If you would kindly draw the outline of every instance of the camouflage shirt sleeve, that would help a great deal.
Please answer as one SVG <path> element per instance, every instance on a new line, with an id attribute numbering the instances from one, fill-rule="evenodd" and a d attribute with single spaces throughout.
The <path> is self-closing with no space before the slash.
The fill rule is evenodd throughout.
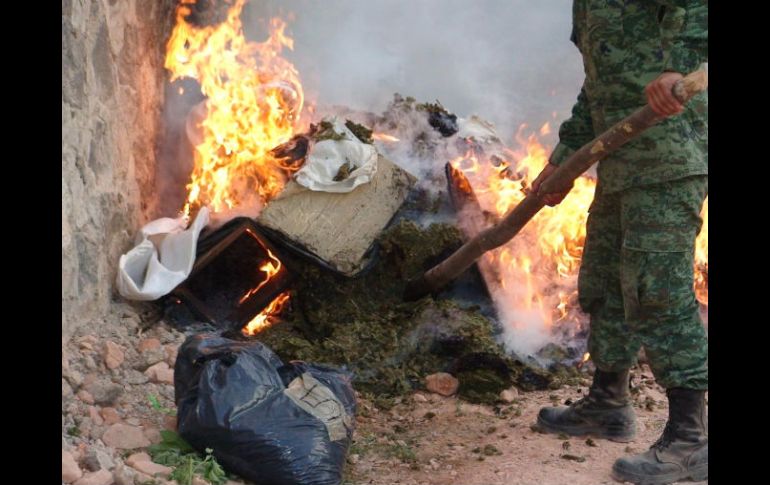
<path id="1" fill-rule="evenodd" d="M 686 12 L 684 23 L 672 46 L 670 56 L 663 71 L 674 71 L 683 74 L 687 74 L 698 69 L 701 64 L 708 61 L 708 0 L 656 0 L 662 6 L 683 8 Z"/>
<path id="2" fill-rule="evenodd" d="M 559 130 L 559 142 L 553 151 L 548 162 L 555 165 L 560 165 L 576 151 L 589 142 L 594 138 L 593 125 L 589 109 L 585 90 L 582 88 L 575 104 L 572 109 L 571 117 L 562 123 Z"/>

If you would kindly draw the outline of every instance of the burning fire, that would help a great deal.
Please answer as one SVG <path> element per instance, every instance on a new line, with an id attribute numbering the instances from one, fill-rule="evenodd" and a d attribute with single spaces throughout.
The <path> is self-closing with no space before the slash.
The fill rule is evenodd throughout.
<path id="1" fill-rule="evenodd" d="M 497 270 L 500 288 L 491 288 L 505 324 L 522 331 L 533 331 L 533 326 L 547 332 L 555 325 L 574 333 L 584 325 L 586 317 L 579 312 L 577 302 L 577 275 L 583 251 L 586 220 L 595 189 L 595 180 L 584 176 L 577 179 L 573 188 L 561 204 L 554 207 L 544 207 L 527 225 L 518 236 L 503 246 L 484 255 L 484 264 Z M 465 155 L 451 161 L 453 168 L 462 170 L 471 183 L 483 209 L 502 217 L 523 199 L 548 159 L 547 151 L 534 134 L 524 138 L 523 133 L 527 125 L 522 125 L 516 137 L 521 148 L 517 150 L 505 149 L 503 153 L 487 158 L 474 152 L 472 145 Z M 707 306 L 708 229 L 707 222 L 708 208 L 707 201 L 703 208 L 704 226 L 697 239 L 695 288 L 698 301 Z M 542 136 L 550 133 L 550 127 L 546 124 L 538 131 Z"/>
<path id="2" fill-rule="evenodd" d="M 198 27 L 186 21 L 196 0 L 181 0 L 176 12 L 176 24 L 167 45 L 165 66 L 171 73 L 171 80 L 187 77 L 197 80 L 205 97 L 205 116 L 198 126 L 202 134 L 202 140 L 195 147 L 193 172 L 188 187 L 188 197 L 184 212 L 189 215 L 191 209 L 208 204 L 213 213 L 246 205 L 262 206 L 279 192 L 286 182 L 288 169 L 270 155 L 270 150 L 291 138 L 298 126 L 304 100 L 303 90 L 295 67 L 280 55 L 284 47 L 292 50 L 294 41 L 285 34 L 286 23 L 277 17 L 270 21 L 270 37 L 260 44 L 245 39 L 240 18 L 245 0 L 237 0 L 229 9 L 225 21 L 217 25 Z"/>
<path id="3" fill-rule="evenodd" d="M 240 18 L 246 0 L 236 0 L 228 10 L 225 20 L 217 25 L 199 26 L 191 24 L 188 20 L 196 0 L 180 0 L 176 13 L 176 24 L 166 48 L 165 66 L 171 73 L 171 82 L 185 76 L 197 80 L 206 99 L 204 105 L 197 110 L 200 117 L 194 128 L 201 134 L 194 147 L 194 166 L 188 188 L 188 197 L 183 212 L 189 217 L 191 211 L 207 204 L 214 213 L 241 207 L 261 207 L 280 192 L 293 168 L 285 166 L 269 153 L 273 148 L 289 140 L 299 127 L 305 97 L 298 73 L 292 64 L 280 55 L 284 47 L 293 50 L 293 40 L 285 34 L 286 22 L 277 18 L 271 19 L 269 39 L 259 44 L 245 39 Z M 289 299 L 289 292 L 280 295 L 246 326 L 244 333 L 252 335 L 267 327 Z M 241 298 L 239 304 L 258 291 L 282 269 L 282 263 L 266 248 L 269 259 L 258 269 L 265 274 L 265 279 Z"/>
<path id="4" fill-rule="evenodd" d="M 274 277 L 282 270 L 282 263 L 269 249 L 265 247 L 259 239 L 251 230 L 245 231 L 253 238 L 258 241 L 263 248 L 267 252 L 268 260 L 259 267 L 260 271 L 265 273 L 265 279 L 261 281 L 258 285 L 247 292 L 239 301 L 240 305 L 262 288 Z"/>
<path id="5" fill-rule="evenodd" d="M 396 142 L 401 141 L 396 137 L 388 134 L 382 133 L 374 133 L 373 132 L 372 137 L 374 140 L 390 142 Z"/>
<path id="6" fill-rule="evenodd" d="M 254 335 L 267 328 L 278 320 L 277 316 L 284 308 L 290 297 L 290 293 L 288 291 L 282 293 L 277 297 L 258 315 L 253 319 L 243 328 L 242 333 L 245 335 Z"/>

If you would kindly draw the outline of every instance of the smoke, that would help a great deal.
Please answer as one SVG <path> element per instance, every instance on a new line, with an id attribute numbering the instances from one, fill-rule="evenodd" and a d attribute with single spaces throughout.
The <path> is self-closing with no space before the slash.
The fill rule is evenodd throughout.
<path id="1" fill-rule="evenodd" d="M 390 104 L 395 93 L 414 97 L 419 103 L 439 100 L 446 109 L 468 120 L 473 114 L 493 123 L 504 145 L 518 146 L 515 135 L 523 123 L 533 132 L 548 121 L 553 129 L 539 141 L 552 148 L 557 141 L 558 125 L 569 115 L 584 77 L 579 53 L 569 39 L 571 31 L 571 2 L 566 0 L 533 1 L 517 0 L 386 0 L 362 2 L 351 0 L 263 0 L 251 2 L 244 12 L 244 24 L 253 28 L 253 38 L 260 39 L 260 19 L 292 14 L 288 33 L 295 39 L 294 51 L 285 54 L 299 70 L 308 100 L 317 101 L 317 117 L 325 113 L 341 114 L 347 107 L 351 118 L 366 123 L 356 112 L 383 113 L 392 126 L 374 125 L 375 130 L 399 137 L 400 143 L 377 142 L 380 151 L 419 178 L 422 192 L 434 194 L 446 188 L 443 165 L 466 149 L 441 136 L 427 124 L 426 117 L 410 110 L 402 116 Z M 549 328 L 542 313 L 521 303 L 531 298 L 522 275 L 507 274 L 508 288 L 491 288 L 504 330 L 502 339 L 508 349 L 521 356 L 533 356 L 551 341 L 569 345 L 572 335 L 562 335 Z M 555 274 L 548 274 L 535 284 L 541 289 L 554 286 Z M 511 249 L 521 254 L 533 241 L 512 241 Z M 421 218 L 421 224 L 442 218 Z"/>
<path id="2" fill-rule="evenodd" d="M 356 109 L 381 112 L 396 92 L 425 101 L 440 100 L 448 110 L 466 118 L 474 113 L 496 124 L 500 134 L 507 142 L 523 122 L 538 127 L 548 120 L 555 125 L 568 116 L 577 96 L 583 77 L 580 55 L 569 39 L 571 30 L 571 2 L 567 0 L 530 1 L 526 0 L 393 0 L 366 1 L 344 0 L 259 0 L 248 3 L 243 15 L 244 24 L 254 30 L 246 34 L 255 39 L 264 37 L 261 19 L 293 13 L 288 30 L 295 40 L 294 51 L 286 54 L 300 72 L 309 99 L 331 105 L 343 105 Z"/>
<path id="3" fill-rule="evenodd" d="M 353 0 L 252 0 L 241 14 L 248 39 L 263 42 L 267 32 L 267 20 L 276 16 L 289 19 L 288 33 L 294 40 L 294 50 L 283 54 L 299 71 L 307 100 L 316 105 L 316 119 L 325 113 L 345 116 L 400 138 L 401 142 L 376 141 L 378 150 L 418 177 L 423 193 L 435 194 L 446 189 L 443 167 L 447 161 L 463 154 L 466 147 L 456 144 L 457 137 L 444 138 L 428 125 L 425 113 L 407 112 L 401 117 L 391 104 L 395 93 L 414 97 L 419 102 L 439 101 L 449 111 L 468 121 L 473 114 L 493 123 L 503 144 L 516 146 L 515 135 L 524 123 L 534 131 L 548 121 L 554 129 L 539 139 L 546 145 L 555 145 L 558 124 L 568 116 L 584 77 L 579 52 L 569 40 L 571 29 L 571 2 L 564 0 L 533 1 L 517 0 L 385 0 L 360 2 Z M 544 327 L 542 315 L 514 303 L 526 297 L 525 288 L 502 290 L 491 288 L 504 326 L 503 343 L 520 356 L 532 355 L 549 342 L 564 340 Z M 165 183 L 159 189 L 164 208 L 179 208 L 184 200 L 183 180 L 191 167 L 181 167 L 170 162 L 186 158 L 180 151 L 190 150 L 184 127 L 185 114 L 201 99 L 191 94 L 177 94 L 175 85 L 167 94 L 166 120 L 176 148 L 160 157 Z M 386 120 L 395 121 L 389 128 L 375 113 L 387 112 Z M 423 224 L 443 219 L 439 214 L 420 220 Z"/>

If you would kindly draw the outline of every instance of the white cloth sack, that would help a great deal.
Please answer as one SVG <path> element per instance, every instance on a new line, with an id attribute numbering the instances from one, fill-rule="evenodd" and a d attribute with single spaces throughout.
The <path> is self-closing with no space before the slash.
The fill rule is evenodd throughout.
<path id="1" fill-rule="evenodd" d="M 344 140 L 323 140 L 312 145 L 304 165 L 294 176 L 297 183 L 311 190 L 340 193 L 350 192 L 360 185 L 370 182 L 376 172 L 378 155 L 374 146 L 360 141 L 337 117 L 328 120 L 334 125 L 334 131 L 345 136 Z M 342 166 L 348 162 L 355 167 L 345 179 L 338 181 L 333 180 Z"/>
<path id="2" fill-rule="evenodd" d="M 144 301 L 155 300 L 167 294 L 189 276 L 196 258 L 197 241 L 200 233 L 209 221 L 209 208 L 203 207 L 189 228 L 185 229 L 186 222 L 184 218 L 163 218 L 153 221 L 142 227 L 137 237 L 137 245 L 127 253 L 120 257 L 117 279 L 117 288 L 124 298 Z M 162 238 L 158 249 L 150 238 L 157 239 Z"/>
<path id="3" fill-rule="evenodd" d="M 493 124 L 476 116 L 472 116 L 468 119 L 462 118 L 458 118 L 458 131 L 457 136 L 463 138 L 472 138 L 480 143 L 487 143 L 498 144 L 502 142 L 496 132 Z"/>

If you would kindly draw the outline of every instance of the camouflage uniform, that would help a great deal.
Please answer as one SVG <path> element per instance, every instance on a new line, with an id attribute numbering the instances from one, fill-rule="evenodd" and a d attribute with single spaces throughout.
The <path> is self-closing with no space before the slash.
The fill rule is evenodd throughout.
<path id="1" fill-rule="evenodd" d="M 708 389 L 707 342 L 693 289 L 694 244 L 702 223 L 699 214 L 708 191 L 707 128 L 707 92 L 693 98 L 682 114 L 666 119 L 601 162 L 598 167 L 598 184 L 587 225 L 587 234 L 579 279 L 580 306 L 592 316 L 589 351 L 598 368 L 609 372 L 626 369 L 633 365 L 640 346 L 644 346 L 657 380 L 666 388 Z M 557 166 L 588 141 L 646 103 L 645 86 L 665 71 L 691 73 L 707 60 L 707 0 L 573 0 L 573 40 L 583 56 L 586 78 L 571 117 L 560 126 L 560 140 L 549 160 Z"/>

